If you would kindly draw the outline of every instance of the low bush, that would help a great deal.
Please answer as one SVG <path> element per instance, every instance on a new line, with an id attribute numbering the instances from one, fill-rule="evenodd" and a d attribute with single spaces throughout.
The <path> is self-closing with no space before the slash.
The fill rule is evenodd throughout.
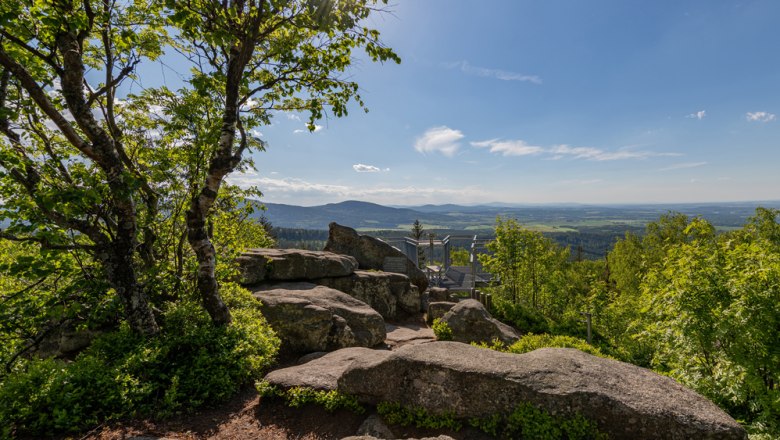
<path id="1" fill-rule="evenodd" d="M 570 336 L 543 334 L 534 334 L 530 333 L 523 336 L 516 342 L 505 349 L 507 352 L 520 354 L 547 347 L 568 348 L 574 348 L 587 353 L 600 357 L 609 358 L 609 356 L 605 355 L 596 347 L 589 344 L 584 340 Z"/>
<path id="2" fill-rule="evenodd" d="M 136 414 L 164 416 L 220 402 L 235 393 L 240 386 L 258 378 L 273 361 L 280 343 L 260 312 L 259 304 L 245 289 L 228 284 L 222 287 L 222 294 L 233 315 L 234 322 L 228 327 L 215 327 L 203 309 L 192 299 L 169 304 L 161 319 L 162 330 L 156 337 L 143 339 L 131 332 L 127 326 L 97 339 L 90 348 L 70 363 L 50 359 L 30 361 L 24 370 L 5 376 L 0 384 L 0 422 L 3 438 L 19 434 L 40 436 L 81 430 L 111 418 Z"/>
<path id="3" fill-rule="evenodd" d="M 522 332 L 539 333 L 548 333 L 550 330 L 550 324 L 547 318 L 538 311 L 530 307 L 504 300 L 494 294 L 493 306 L 491 313 L 495 318 L 514 327 Z"/>
<path id="4" fill-rule="evenodd" d="M 548 440 L 607 440 L 607 435 L 599 431 L 595 423 L 578 414 L 570 417 L 555 416 L 529 403 L 517 405 L 511 413 L 502 415 L 496 414 L 480 418 L 473 418 L 468 420 L 469 425 L 497 438 Z M 406 426 L 412 425 L 419 428 L 460 430 L 463 426 L 462 421 L 449 414 L 434 415 L 419 407 L 410 408 L 394 402 L 382 402 L 377 407 L 377 412 L 390 424 Z"/>
<path id="5" fill-rule="evenodd" d="M 437 317 L 433 322 L 432 329 L 437 340 L 444 341 L 450 341 L 453 339 L 453 335 L 452 330 L 449 326 L 447 322 Z"/>
<path id="6" fill-rule="evenodd" d="M 359 403 L 355 397 L 343 394 L 335 390 L 326 391 L 305 387 L 295 387 L 285 390 L 274 386 L 265 381 L 258 381 L 255 386 L 262 397 L 280 398 L 284 400 L 286 405 L 295 408 L 299 408 L 304 405 L 309 404 L 313 404 L 318 405 L 331 412 L 340 409 L 345 409 L 360 414 L 365 413 L 365 408 Z"/>

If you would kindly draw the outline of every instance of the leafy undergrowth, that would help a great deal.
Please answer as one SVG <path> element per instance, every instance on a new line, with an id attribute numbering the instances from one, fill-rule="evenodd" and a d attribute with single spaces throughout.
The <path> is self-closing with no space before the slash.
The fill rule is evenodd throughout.
<path id="1" fill-rule="evenodd" d="M 282 389 L 272 385 L 265 381 L 261 380 L 256 382 L 256 387 L 261 397 L 281 398 L 288 407 L 299 408 L 307 404 L 313 404 L 321 406 L 330 412 L 340 409 L 345 409 L 358 414 L 364 414 L 365 408 L 359 403 L 355 397 L 343 394 L 335 390 L 327 391 L 304 387 L 295 387 L 287 389 Z"/>
<path id="2" fill-rule="evenodd" d="M 529 333 L 524 335 L 516 342 L 508 346 L 498 340 L 493 340 L 491 344 L 482 343 L 473 345 L 483 348 L 488 348 L 498 351 L 519 354 L 525 353 L 539 349 L 551 347 L 556 348 L 573 348 L 595 356 L 606 358 L 612 358 L 601 352 L 600 349 L 589 344 L 584 340 L 571 336 Z"/>
<path id="3" fill-rule="evenodd" d="M 235 393 L 240 386 L 258 378 L 273 363 L 280 343 L 260 312 L 259 303 L 245 290 L 233 285 L 225 285 L 222 290 L 225 301 L 232 311 L 234 321 L 229 327 L 214 327 L 201 306 L 192 299 L 170 304 L 163 314 L 161 333 L 155 337 L 144 339 L 133 333 L 125 326 L 96 340 L 91 347 L 69 363 L 51 359 L 29 361 L 15 372 L 3 378 L 0 387 L 0 437 L 7 438 L 19 435 L 42 436 L 78 431 L 118 417 L 131 416 L 164 417 L 224 401 Z"/>

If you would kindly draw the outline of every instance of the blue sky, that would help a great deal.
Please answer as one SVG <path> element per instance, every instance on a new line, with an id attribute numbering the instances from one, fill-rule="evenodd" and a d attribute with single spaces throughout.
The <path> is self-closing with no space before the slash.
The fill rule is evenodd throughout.
<path id="1" fill-rule="evenodd" d="M 372 17 L 369 23 L 381 30 L 384 42 L 399 53 L 403 63 L 376 64 L 359 57 L 350 74 L 359 84 L 370 113 L 354 108 L 348 117 L 323 119 L 315 133 L 304 132 L 305 115 L 277 114 L 272 125 L 261 130 L 269 149 L 254 154 L 258 172 L 232 176 L 232 182 L 259 185 L 267 202 L 314 205 L 353 199 L 393 205 L 460 203 L 645 203 L 780 200 L 780 28 L 780 1 L 641 1 L 399 0 L 385 13 Z"/>

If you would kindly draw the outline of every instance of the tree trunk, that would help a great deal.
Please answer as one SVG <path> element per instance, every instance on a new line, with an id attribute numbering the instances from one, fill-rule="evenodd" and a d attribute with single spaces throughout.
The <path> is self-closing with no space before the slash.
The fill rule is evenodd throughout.
<path id="1" fill-rule="evenodd" d="M 219 294 L 219 287 L 215 277 L 216 259 L 216 252 L 209 236 L 206 224 L 207 209 L 203 209 L 208 200 L 200 200 L 208 197 L 201 196 L 195 199 L 186 215 L 188 232 L 187 238 L 198 260 L 197 287 L 203 305 L 215 325 L 228 325 L 232 320 L 230 312 Z M 216 197 L 216 192 L 213 197 L 209 206 Z M 207 188 L 202 191 L 205 192 Z"/>
<path id="2" fill-rule="evenodd" d="M 125 316 L 134 332 L 147 336 L 156 334 L 159 329 L 143 288 L 139 285 L 133 263 L 133 248 L 127 246 L 127 240 L 116 240 L 109 244 L 109 249 L 104 258 L 104 263 L 109 281 L 116 291 L 122 302 L 125 312 Z"/>
<path id="3" fill-rule="evenodd" d="M 213 322 L 218 325 L 228 325 L 232 319 L 230 312 L 219 294 L 219 287 L 215 277 L 216 253 L 206 226 L 206 221 L 225 176 L 234 170 L 241 160 L 241 156 L 246 146 L 246 142 L 243 138 L 241 144 L 234 152 L 234 145 L 239 119 L 239 106 L 240 88 L 245 68 L 252 56 L 254 49 L 253 39 L 246 41 L 240 41 L 231 48 L 228 56 L 225 96 L 225 106 L 222 118 L 222 127 L 218 146 L 209 163 L 209 167 L 204 184 L 199 193 L 193 200 L 187 213 L 188 240 L 198 260 L 197 286 L 204 307 L 210 315 Z"/>

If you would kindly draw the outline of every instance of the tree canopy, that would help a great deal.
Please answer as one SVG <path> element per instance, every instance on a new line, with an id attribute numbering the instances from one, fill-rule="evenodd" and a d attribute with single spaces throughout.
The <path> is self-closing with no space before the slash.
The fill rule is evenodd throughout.
<path id="1" fill-rule="evenodd" d="M 376 1 L 296 1 L 132 0 L 127 2 L 22 0 L 0 4 L 0 175 L 2 204 L 0 216 L 9 221 L 1 236 L 44 253 L 56 268 L 28 270 L 25 288 L 47 287 L 64 293 L 63 285 L 92 294 L 93 304 L 119 301 L 123 316 L 139 334 L 155 334 L 159 327 L 154 311 L 157 300 L 178 296 L 178 289 L 194 287 L 214 323 L 229 324 L 232 316 L 219 295 L 216 212 L 253 193 L 225 188 L 224 176 L 249 164 L 245 152 L 265 146 L 252 130 L 270 121 L 276 111 L 303 111 L 309 113 L 309 126 L 327 113 L 345 117 L 351 100 L 362 106 L 358 84 L 346 77 L 356 49 L 363 49 L 373 61 L 399 60 L 393 51 L 380 43 L 378 32 L 362 24 L 376 8 Z M 156 60 L 168 51 L 177 51 L 191 62 L 191 74 L 181 90 L 147 89 L 136 95 L 119 96 L 122 84 L 135 80 L 139 64 Z"/>

